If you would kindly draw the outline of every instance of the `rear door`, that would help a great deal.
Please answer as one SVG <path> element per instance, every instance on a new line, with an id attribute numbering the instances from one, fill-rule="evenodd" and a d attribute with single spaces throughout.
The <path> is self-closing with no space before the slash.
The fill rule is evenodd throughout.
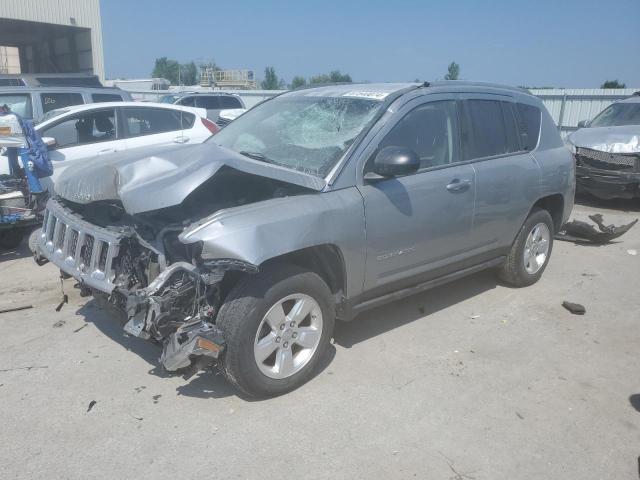
<path id="1" fill-rule="evenodd" d="M 443 274 L 466 259 L 472 242 L 470 236 L 474 211 L 475 177 L 473 166 L 460 164 L 459 139 L 456 101 L 449 96 L 430 95 L 428 103 L 422 98 L 407 103 L 397 114 L 398 122 L 385 126 L 374 140 L 376 151 L 387 146 L 402 146 L 414 149 L 421 161 L 421 168 L 415 174 L 375 181 L 365 181 L 359 188 L 364 198 L 366 225 L 366 247 L 367 251 L 365 288 L 372 296 Z M 363 174 L 371 170 L 375 150 L 365 163 Z"/>
<path id="2" fill-rule="evenodd" d="M 462 134 L 462 160 L 471 162 L 476 172 L 476 197 L 474 226 L 472 235 L 477 242 L 476 254 L 489 257 L 501 254 L 511 245 L 539 192 L 539 168 L 535 160 L 525 148 L 526 139 L 521 136 L 516 123 L 517 119 L 513 101 L 510 97 L 497 95 L 465 94 L 460 105 Z"/>
<path id="3" fill-rule="evenodd" d="M 57 143 L 50 150 L 50 155 L 54 168 L 53 176 L 41 180 L 44 186 L 51 191 L 51 187 L 62 171 L 70 165 L 88 158 L 108 154 L 123 149 L 124 142 L 117 127 L 116 114 L 116 109 L 112 107 L 94 109 L 67 116 L 42 127 L 38 127 L 38 131 L 42 137 L 53 137 Z"/>
<path id="4" fill-rule="evenodd" d="M 197 143 L 201 141 L 199 137 L 194 135 L 192 131 L 197 117 L 193 113 L 167 108 L 136 106 L 135 107 L 121 107 L 124 132 L 127 138 L 126 143 L 128 149 L 151 145 L 166 144 L 180 144 Z"/>

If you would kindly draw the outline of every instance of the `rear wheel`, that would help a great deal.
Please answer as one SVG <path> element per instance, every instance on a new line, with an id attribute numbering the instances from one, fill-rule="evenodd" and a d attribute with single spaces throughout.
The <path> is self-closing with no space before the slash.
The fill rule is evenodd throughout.
<path id="1" fill-rule="evenodd" d="M 310 379 L 331 338 L 334 324 L 334 308 L 332 295 L 326 283 L 316 274 L 293 265 L 273 265 L 240 281 L 230 293 L 219 313 L 217 322 L 224 334 L 227 347 L 220 366 L 227 379 L 249 396 L 262 397 L 276 396 L 297 388 Z"/>
<path id="2" fill-rule="evenodd" d="M 554 227 L 552 218 L 548 211 L 536 208 L 530 214 L 524 223 L 513 244 L 505 262 L 499 270 L 499 277 L 504 281 L 512 286 L 521 287 L 531 285 L 539 280 L 547 266 L 553 245 Z"/>

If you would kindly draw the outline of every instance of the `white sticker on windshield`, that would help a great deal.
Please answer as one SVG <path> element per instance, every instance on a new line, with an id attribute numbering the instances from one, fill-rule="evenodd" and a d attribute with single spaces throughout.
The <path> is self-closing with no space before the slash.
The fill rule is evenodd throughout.
<path id="1" fill-rule="evenodd" d="M 351 97 L 366 98 L 378 100 L 383 100 L 387 95 L 388 97 L 388 92 L 364 91 L 351 91 L 342 95 L 345 97 Z"/>

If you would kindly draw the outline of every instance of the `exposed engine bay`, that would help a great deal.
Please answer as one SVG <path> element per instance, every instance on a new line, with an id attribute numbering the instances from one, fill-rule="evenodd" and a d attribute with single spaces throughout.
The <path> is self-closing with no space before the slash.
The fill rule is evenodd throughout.
<path id="1" fill-rule="evenodd" d="M 63 274 L 77 279 L 83 295 L 90 295 L 126 314 L 125 331 L 131 335 L 155 340 L 163 345 L 161 362 L 167 370 L 174 371 L 187 367 L 196 359 L 200 365 L 203 359 L 214 361 L 224 349 L 224 340 L 215 323 L 219 308 L 230 287 L 240 276 L 257 272 L 257 266 L 235 259 L 202 259 L 202 243 L 183 244 L 177 236 L 187 227 L 221 210 L 277 198 L 309 193 L 308 188 L 274 179 L 243 172 L 224 165 L 217 173 L 195 189 L 178 205 L 130 215 L 120 202 L 108 200 L 81 204 L 58 197 L 49 201 L 39 245 L 46 256 L 60 267 Z"/>

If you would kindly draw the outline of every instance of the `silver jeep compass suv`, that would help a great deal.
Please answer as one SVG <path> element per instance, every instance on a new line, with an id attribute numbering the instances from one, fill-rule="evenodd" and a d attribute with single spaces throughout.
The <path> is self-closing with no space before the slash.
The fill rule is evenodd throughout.
<path id="1" fill-rule="evenodd" d="M 527 286 L 540 279 L 551 256 L 554 235 L 572 211 L 575 183 L 575 163 L 541 101 L 520 89 L 460 82 L 430 84 L 352 84 L 304 89 L 285 93 L 256 106 L 201 145 L 176 148 L 162 146 L 82 163 L 66 170 L 59 180 L 59 196 L 49 201 L 44 226 L 37 234 L 36 257 L 53 262 L 88 294 L 126 314 L 125 330 L 132 335 L 154 339 L 163 346 L 160 362 L 173 372 L 196 362 L 217 362 L 228 379 L 247 395 L 272 396 L 294 389 L 310 378 L 331 337 L 335 319 L 351 320 L 360 311 L 495 266 L 503 280 L 512 286 Z"/>

